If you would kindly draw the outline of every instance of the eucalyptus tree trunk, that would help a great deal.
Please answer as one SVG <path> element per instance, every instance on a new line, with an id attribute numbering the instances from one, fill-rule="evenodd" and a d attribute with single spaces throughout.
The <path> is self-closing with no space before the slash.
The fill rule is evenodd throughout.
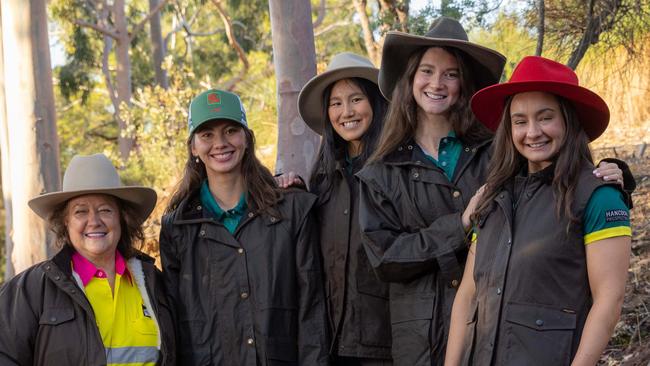
<path id="1" fill-rule="evenodd" d="M 46 258 L 50 253 L 48 249 L 46 224 L 29 209 L 27 201 L 41 193 L 57 190 L 60 186 L 58 138 L 56 131 L 55 110 L 52 83 L 45 0 L 2 0 L 0 3 L 3 20 L 4 75 L 5 85 L 6 116 L 8 123 L 9 156 L 11 157 L 11 185 L 13 226 L 12 237 L 14 245 L 11 255 L 13 265 L 16 273 Z"/>
<path id="2" fill-rule="evenodd" d="M 319 140 L 319 136 L 307 127 L 298 114 L 297 105 L 298 94 L 305 83 L 316 74 L 315 50 L 311 12 L 311 4 L 309 0 L 297 0 L 293 1 L 279 0 L 269 0 L 272 33 L 273 53 L 277 82 L 278 142 L 276 166 L 276 172 L 286 172 L 293 171 L 306 178 L 313 163 Z"/>
<path id="3" fill-rule="evenodd" d="M 2 40 L 2 13 L 0 7 L 0 159 L 2 192 L 3 198 L 3 205 L 5 218 L 4 223 L 4 229 L 5 266 L 4 279 L 12 278 L 15 273 L 13 269 L 13 264 L 11 260 L 11 256 L 13 245 L 11 236 L 12 228 L 12 214 L 10 168 L 9 148 L 8 143 L 8 130 L 6 114 L 5 95 L 4 66 Z"/>
<path id="4" fill-rule="evenodd" d="M 149 22 L 150 24 L 150 32 L 153 54 L 153 62 L 157 84 L 164 89 L 168 89 L 168 80 L 166 72 L 162 66 L 165 55 L 165 51 L 161 28 L 161 12 L 156 10 L 153 14 Z M 158 7 L 159 0 L 149 0 L 149 7 L 152 12 Z"/>

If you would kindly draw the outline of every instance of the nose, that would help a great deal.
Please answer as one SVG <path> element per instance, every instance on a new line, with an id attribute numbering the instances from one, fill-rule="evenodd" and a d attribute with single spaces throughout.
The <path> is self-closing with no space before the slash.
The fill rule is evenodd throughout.
<path id="1" fill-rule="evenodd" d="M 538 123 L 535 121 L 530 121 L 532 122 L 528 123 L 528 127 L 526 133 L 526 134 L 528 138 L 532 138 L 537 137 L 541 135 L 541 130 Z"/>
<path id="2" fill-rule="evenodd" d="M 354 115 L 354 109 L 352 103 L 344 103 L 344 116 L 349 117 Z"/>
<path id="3" fill-rule="evenodd" d="M 441 73 L 435 73 L 430 77 L 429 84 L 430 86 L 436 89 L 438 89 L 442 88 L 443 82 L 442 83 L 443 74 Z"/>
<path id="4" fill-rule="evenodd" d="M 102 223 L 100 216 L 98 212 L 94 210 L 90 210 L 88 217 L 88 224 L 92 225 L 97 226 L 101 225 Z"/>

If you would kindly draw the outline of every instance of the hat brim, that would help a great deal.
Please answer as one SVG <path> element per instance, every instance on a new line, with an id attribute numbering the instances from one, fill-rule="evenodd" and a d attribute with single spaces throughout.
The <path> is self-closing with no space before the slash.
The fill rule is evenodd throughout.
<path id="1" fill-rule="evenodd" d="M 379 71 L 377 68 L 353 66 L 354 67 L 346 67 L 324 72 L 314 77 L 305 84 L 298 97 L 298 110 L 301 117 L 310 128 L 319 135 L 323 134 L 324 122 L 323 113 L 324 109 L 323 100 L 323 94 L 326 88 L 333 83 L 339 80 L 351 78 L 363 78 L 377 84 Z"/>
<path id="2" fill-rule="evenodd" d="M 91 194 L 105 194 L 113 196 L 126 202 L 132 205 L 136 212 L 138 224 L 142 224 L 148 217 L 155 207 L 157 199 L 156 191 L 148 187 L 132 186 L 114 188 L 78 190 L 77 191 L 55 192 L 44 194 L 34 198 L 28 202 L 29 207 L 39 216 L 47 221 L 54 210 L 63 203 L 73 198 L 84 195 Z"/>
<path id="3" fill-rule="evenodd" d="M 383 49 L 382 62 L 378 79 L 381 92 L 387 100 L 391 99 L 392 93 L 399 78 L 406 72 L 407 60 L 414 51 L 424 47 L 454 47 L 468 56 L 468 63 L 473 72 L 477 90 L 496 83 L 500 80 L 506 60 L 505 56 L 496 51 L 468 41 L 444 38 L 432 38 L 394 31 L 390 31 L 385 37 Z"/>
<path id="4" fill-rule="evenodd" d="M 511 82 L 490 86 L 479 91 L 472 97 L 471 107 L 477 119 L 492 131 L 496 131 L 505 108 L 505 102 L 508 97 L 522 92 L 546 92 L 557 95 L 566 99 L 573 103 L 583 128 L 590 140 L 594 141 L 605 131 L 609 122 L 610 113 L 607 104 L 600 96 L 586 88 L 573 84 L 548 81 L 527 81 L 523 82 Z"/>

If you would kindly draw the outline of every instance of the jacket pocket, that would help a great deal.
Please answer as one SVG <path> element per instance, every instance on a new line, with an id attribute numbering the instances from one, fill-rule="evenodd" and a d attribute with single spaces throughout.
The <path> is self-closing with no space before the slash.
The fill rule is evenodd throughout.
<path id="1" fill-rule="evenodd" d="M 422 298 L 418 299 L 408 298 L 392 301 L 390 310 L 391 314 L 392 340 L 392 350 L 393 360 L 396 365 L 418 365 L 431 364 L 431 328 L 433 308 L 433 299 Z"/>
<path id="2" fill-rule="evenodd" d="M 527 364 L 532 365 L 566 365 L 570 364 L 572 345 L 576 324 L 576 314 L 572 312 L 567 312 L 560 309 L 541 305 L 509 303 L 505 315 L 505 353 L 507 360 L 506 364 L 513 365 Z"/>
<path id="3" fill-rule="evenodd" d="M 74 309 L 70 307 L 71 308 L 46 308 L 41 315 L 39 322 L 40 325 L 50 325 L 55 326 L 72 320 L 75 318 Z"/>
<path id="4" fill-rule="evenodd" d="M 370 264 L 366 254 L 363 250 L 363 248 L 359 248 L 358 254 L 358 267 L 356 277 L 357 291 L 360 293 L 385 299 L 389 299 L 389 287 L 388 283 L 381 281 L 376 275 Z"/>
<path id="5" fill-rule="evenodd" d="M 361 294 L 358 300 L 360 304 L 358 305 L 360 322 L 360 343 L 365 345 L 387 347 L 391 347 L 391 340 L 390 314 L 388 300 L 373 296 L 368 296 Z"/>
<path id="6" fill-rule="evenodd" d="M 266 344 L 266 356 L 268 365 L 285 364 L 293 364 L 297 363 L 297 358 L 298 354 L 296 340 L 277 337 L 268 337 Z"/>

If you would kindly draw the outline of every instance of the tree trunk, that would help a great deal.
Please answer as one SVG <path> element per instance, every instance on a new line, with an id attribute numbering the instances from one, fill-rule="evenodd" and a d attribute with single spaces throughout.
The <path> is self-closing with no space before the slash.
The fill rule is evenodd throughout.
<path id="1" fill-rule="evenodd" d="M 537 0 L 538 10 L 537 42 L 535 55 L 540 56 L 542 55 L 545 32 L 545 0 Z"/>
<path id="2" fill-rule="evenodd" d="M 132 89 L 131 82 L 131 68 L 129 52 L 131 39 L 128 30 L 128 26 L 125 11 L 125 4 L 124 0 L 115 0 L 114 5 L 114 14 L 115 30 L 117 34 L 116 45 L 116 76 L 115 80 L 116 84 L 118 108 L 116 114 L 120 132 L 118 139 L 118 146 L 122 163 L 125 164 L 134 145 L 134 141 L 127 129 L 126 123 L 119 113 L 124 108 L 128 108 L 131 104 Z"/>
<path id="3" fill-rule="evenodd" d="M 4 66 L 2 40 L 2 12 L 0 7 L 0 161 L 2 182 L 3 205 L 5 217 L 4 227 L 5 231 L 4 239 L 5 253 L 5 268 L 4 279 L 11 278 L 15 274 L 11 257 L 13 246 L 11 235 L 13 226 L 12 221 L 11 186 L 10 173 L 11 171 L 10 164 L 8 140 L 8 130 L 6 114 L 5 93 Z"/>
<path id="4" fill-rule="evenodd" d="M 152 16 L 150 20 L 150 33 L 153 51 L 153 64 L 154 66 L 157 84 L 164 89 L 168 89 L 168 80 L 166 72 L 162 67 L 166 50 L 164 49 L 164 45 L 161 28 L 161 18 L 160 11 L 156 11 Z M 155 10 L 160 0 L 149 0 L 149 8 L 151 12 Z"/>
<path id="5" fill-rule="evenodd" d="M 48 249 L 46 224 L 29 209 L 27 201 L 41 193 L 57 190 L 60 186 L 58 138 L 56 131 L 55 111 L 53 94 L 45 0 L 1 0 L 3 19 L 3 36 L 5 77 L 6 105 L 9 137 L 9 156 L 11 156 L 11 182 L 13 225 L 13 239 L 14 247 L 11 256 L 15 271 L 19 272 L 36 263 L 45 259 L 51 253 Z"/>
<path id="6" fill-rule="evenodd" d="M 292 1 L 280 0 L 269 0 L 272 33 L 273 53 L 277 81 L 278 103 L 278 144 L 276 166 L 276 172 L 286 172 L 293 171 L 306 178 L 311 169 L 319 141 L 318 135 L 308 128 L 299 116 L 297 108 L 297 97 L 304 84 L 316 74 L 315 50 L 311 12 L 311 5 L 309 0 Z"/>
<path id="7" fill-rule="evenodd" d="M 356 11 L 359 16 L 361 24 L 364 37 L 364 44 L 369 57 L 375 65 L 380 65 L 381 58 L 379 45 L 377 43 L 374 38 L 373 31 L 371 27 L 369 18 L 366 12 L 367 0 L 353 0 Z"/>

